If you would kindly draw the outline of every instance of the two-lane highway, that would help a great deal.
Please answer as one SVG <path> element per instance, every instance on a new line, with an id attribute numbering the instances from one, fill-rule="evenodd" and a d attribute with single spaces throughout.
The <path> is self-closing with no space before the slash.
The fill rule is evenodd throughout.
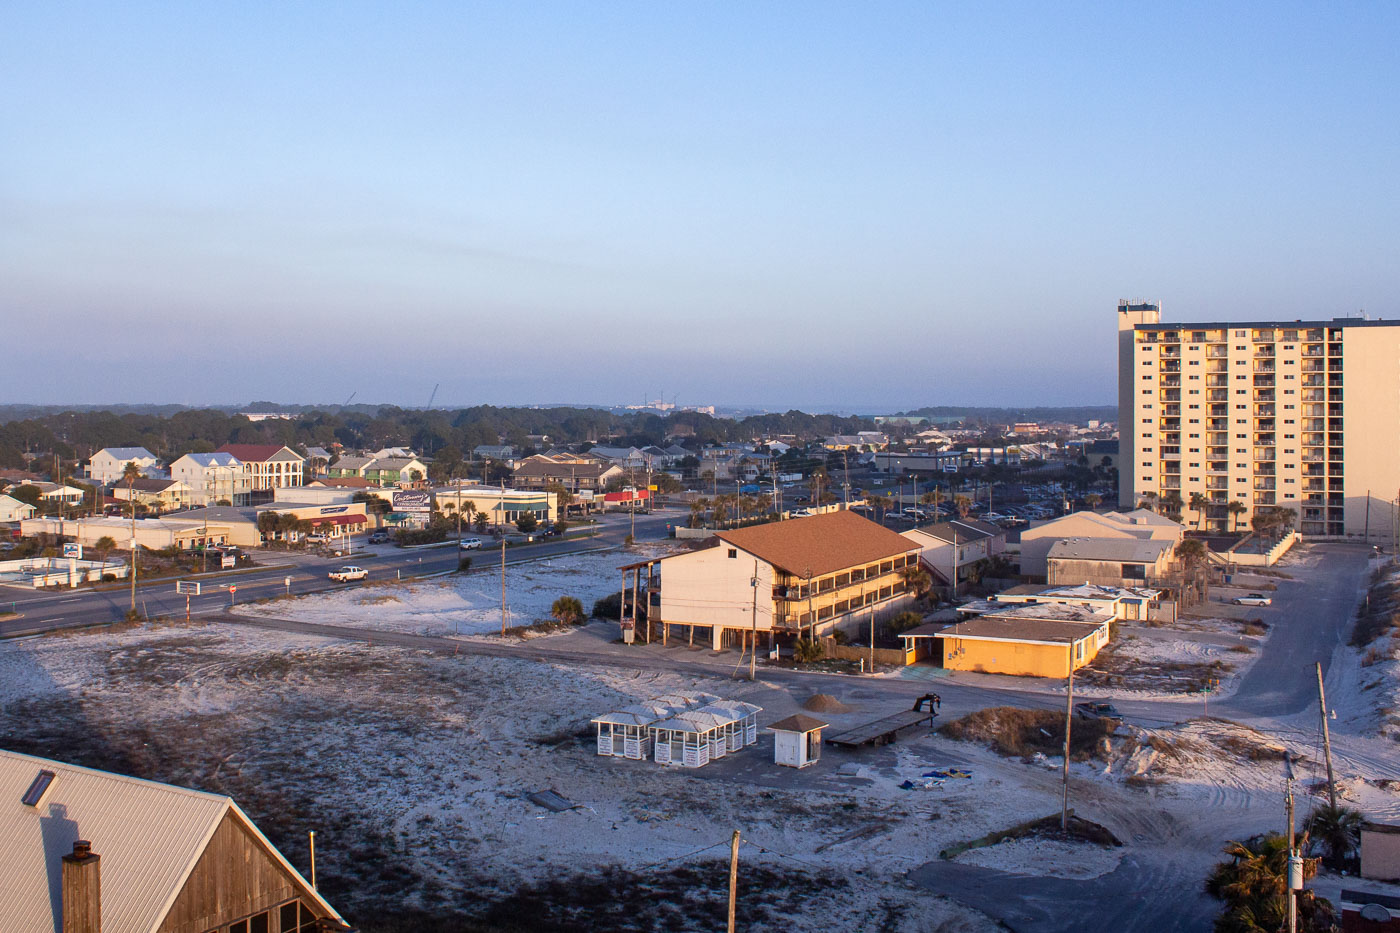
<path id="1" fill-rule="evenodd" d="M 371 580 L 431 575 L 456 570 L 460 556 L 471 556 L 475 572 L 488 570 L 499 562 L 499 548 L 487 544 L 486 548 L 459 553 L 455 544 L 443 547 L 403 549 L 389 545 L 361 546 L 350 556 L 326 558 L 309 554 L 267 551 L 254 552 L 260 566 L 245 570 L 192 575 L 181 579 L 199 580 L 202 594 L 189 598 L 191 616 L 224 611 L 235 603 L 287 593 L 297 595 L 360 585 L 334 583 L 326 578 L 328 571 L 350 563 L 367 569 Z M 20 615 L 0 619 L 0 638 L 32 634 L 69 627 L 105 624 L 121 620 L 131 605 L 130 587 L 119 585 L 40 591 L 14 586 L 0 587 L 0 610 L 14 610 Z M 565 555 L 622 545 L 634 526 L 628 516 L 612 514 L 600 518 L 596 535 L 545 540 L 507 549 L 506 563 Z M 186 612 L 186 597 L 176 594 L 174 577 L 142 582 L 138 577 L 136 607 L 143 616 L 179 617 Z M 660 509 L 636 518 L 635 535 L 640 542 L 667 538 L 670 525 L 683 520 L 686 513 L 676 509 Z"/>

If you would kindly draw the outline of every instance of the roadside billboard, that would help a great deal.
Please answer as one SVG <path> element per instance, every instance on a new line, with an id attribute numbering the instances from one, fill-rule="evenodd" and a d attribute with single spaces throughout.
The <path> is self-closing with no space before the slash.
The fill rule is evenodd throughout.
<path id="1" fill-rule="evenodd" d="M 393 492 L 392 501 L 393 511 L 407 513 L 431 513 L 431 493 L 427 491 L 411 490 L 401 490 Z"/>

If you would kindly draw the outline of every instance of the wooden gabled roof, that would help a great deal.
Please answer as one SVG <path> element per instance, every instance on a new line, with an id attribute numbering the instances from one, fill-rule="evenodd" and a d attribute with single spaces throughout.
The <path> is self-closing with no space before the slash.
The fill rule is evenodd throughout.
<path id="1" fill-rule="evenodd" d="M 920 550 L 919 546 L 901 535 L 850 511 L 843 510 L 819 515 L 718 532 L 716 537 L 798 577 L 815 577 Z"/>

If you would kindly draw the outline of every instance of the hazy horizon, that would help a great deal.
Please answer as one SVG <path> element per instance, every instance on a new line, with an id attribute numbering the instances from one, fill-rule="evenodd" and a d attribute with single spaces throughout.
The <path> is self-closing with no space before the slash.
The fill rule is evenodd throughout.
<path id="1" fill-rule="evenodd" d="M 16 353 L 0 372 L 0 399 L 33 405 L 63 399 L 164 398 L 193 405 L 232 395 L 269 400 L 379 398 L 399 405 L 456 407 L 571 395 L 633 405 L 663 393 L 683 405 L 757 405 L 782 410 L 903 410 L 928 404 L 1085 405 L 1116 397 L 1115 306 L 1120 297 L 1159 299 L 1169 320 L 1397 316 L 1393 235 L 1400 228 L 1397 6 L 1218 5 L 1158 9 L 1013 3 L 991 8 L 918 4 L 612 5 L 107 5 L 12 6 L 0 40 L 7 142 L 0 150 L 0 303 Z"/>

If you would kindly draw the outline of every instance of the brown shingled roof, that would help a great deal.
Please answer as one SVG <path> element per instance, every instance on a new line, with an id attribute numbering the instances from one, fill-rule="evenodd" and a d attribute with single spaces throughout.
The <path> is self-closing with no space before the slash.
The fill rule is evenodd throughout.
<path id="1" fill-rule="evenodd" d="M 838 511 L 819 515 L 718 532 L 717 537 L 791 574 L 814 577 L 920 550 L 917 545 L 901 535 L 850 511 Z"/>

